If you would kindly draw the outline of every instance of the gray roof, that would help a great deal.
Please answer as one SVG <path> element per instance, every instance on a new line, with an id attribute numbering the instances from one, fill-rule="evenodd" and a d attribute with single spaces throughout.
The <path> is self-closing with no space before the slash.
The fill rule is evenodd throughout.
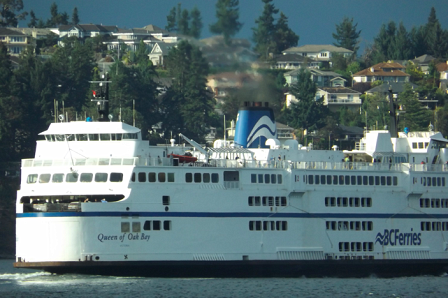
<path id="1" fill-rule="evenodd" d="M 412 62 L 417 63 L 421 65 L 424 64 L 428 64 L 435 59 L 434 57 L 430 55 L 425 54 L 420 56 L 415 58 L 416 59 L 411 60 Z"/>
<path id="2" fill-rule="evenodd" d="M 21 32 L 13 30 L 6 28 L 4 28 L 0 27 L 0 35 L 7 36 L 11 36 L 24 35 L 26 35 Z"/>
<path id="3" fill-rule="evenodd" d="M 77 28 L 81 31 L 94 31 L 107 32 L 116 31 L 118 27 L 114 26 L 107 26 L 92 24 L 78 24 L 76 25 L 63 25 L 59 27 L 59 31 L 69 31 L 73 28 Z"/>
<path id="4" fill-rule="evenodd" d="M 324 51 L 334 52 L 341 53 L 353 53 L 353 51 L 341 47 L 337 47 L 333 45 L 303 45 L 305 46 L 296 47 L 292 47 L 287 49 L 282 53 L 312 53 L 310 52 L 316 53 Z"/>
<path id="5" fill-rule="evenodd" d="M 329 93 L 336 94 L 336 93 L 343 94 L 348 94 L 346 93 L 353 94 L 361 94 L 360 92 L 344 87 L 318 87 L 318 89 L 322 90 Z"/>
<path id="6" fill-rule="evenodd" d="M 407 82 L 384 82 L 384 83 L 369 90 L 365 92 L 368 93 L 375 93 L 377 92 L 384 93 L 388 92 L 390 86 L 392 89 L 392 93 L 400 93 L 404 91 L 406 84 L 408 84 L 413 88 L 417 88 L 417 85 Z"/>

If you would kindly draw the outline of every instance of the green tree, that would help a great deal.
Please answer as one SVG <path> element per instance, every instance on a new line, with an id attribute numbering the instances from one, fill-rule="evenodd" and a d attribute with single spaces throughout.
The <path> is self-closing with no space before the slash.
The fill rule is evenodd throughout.
<path id="1" fill-rule="evenodd" d="M 280 17 L 275 27 L 275 35 L 276 51 L 276 55 L 287 49 L 291 47 L 297 46 L 299 40 L 299 36 L 294 33 L 288 26 L 288 20 L 287 16 L 280 12 Z"/>
<path id="2" fill-rule="evenodd" d="M 75 25 L 79 24 L 80 20 L 79 18 L 78 11 L 77 7 L 74 7 L 72 15 L 71 23 Z"/>
<path id="3" fill-rule="evenodd" d="M 393 48 L 391 52 L 392 52 L 392 56 L 388 58 L 395 60 L 402 60 L 411 59 L 413 56 L 413 52 L 412 45 L 409 34 L 404 26 L 402 22 L 400 22 L 394 38 Z"/>
<path id="4" fill-rule="evenodd" d="M 403 92 L 399 94 L 398 99 L 401 103 L 405 112 L 400 119 L 399 125 L 399 129 L 404 129 L 404 127 L 408 127 L 412 131 L 427 131 L 429 125 L 431 120 L 432 112 L 422 106 L 418 100 L 415 92 L 408 84 Z"/>
<path id="5" fill-rule="evenodd" d="M 215 116 L 213 110 L 213 100 L 210 94 L 206 90 L 206 78 L 208 74 L 208 64 L 199 49 L 185 41 L 183 41 L 178 44 L 177 48 L 173 48 L 169 53 L 167 59 L 167 68 L 170 74 L 174 79 L 174 83 L 165 96 L 163 101 L 162 108 L 164 112 L 164 118 L 163 125 L 166 133 L 171 131 L 175 134 L 181 132 L 198 141 L 202 141 L 209 128 L 215 122 Z M 174 120 L 173 117 L 179 117 Z"/>
<path id="6" fill-rule="evenodd" d="M 29 28 L 35 28 L 37 25 L 37 19 L 33 10 L 31 10 L 30 13 L 30 22 L 27 24 Z"/>
<path id="7" fill-rule="evenodd" d="M 406 73 L 410 75 L 410 81 L 414 83 L 421 81 L 424 78 L 424 74 L 418 64 L 414 64 L 413 62 L 409 61 L 408 62 L 406 65 Z"/>
<path id="8" fill-rule="evenodd" d="M 18 13 L 23 9 L 23 0 L 0 0 L 0 27 L 17 27 L 18 21 L 23 19 L 27 16 L 27 12 Z"/>
<path id="9" fill-rule="evenodd" d="M 290 92 L 296 97 L 297 101 L 296 103 L 292 103 L 289 109 L 283 111 L 287 114 L 282 118 L 287 120 L 288 125 L 298 129 L 307 129 L 308 131 L 317 130 L 325 126 L 325 120 L 328 115 L 328 110 L 325 106 L 324 108 L 322 99 L 317 100 L 315 98 L 317 89 L 316 85 L 312 80 L 309 71 L 301 68 L 297 77 L 297 84 L 291 86 Z"/>
<path id="10" fill-rule="evenodd" d="M 276 30 L 274 15 L 278 13 L 279 10 L 274 7 L 273 0 L 261 0 L 264 4 L 262 15 L 255 21 L 256 25 L 256 28 L 252 28 L 253 32 L 253 40 L 255 44 L 255 51 L 260 55 L 262 59 L 267 60 L 269 57 L 270 53 L 274 53 L 276 50 L 275 36 Z"/>
<path id="11" fill-rule="evenodd" d="M 47 20 L 46 27 L 57 27 L 61 25 L 67 25 L 68 23 L 68 14 L 64 11 L 62 14 L 58 12 L 58 7 L 57 5 L 54 1 L 50 7 L 50 13 L 51 17 Z"/>
<path id="12" fill-rule="evenodd" d="M 200 11 L 196 6 L 191 10 L 190 16 L 191 16 L 190 30 L 189 35 L 193 37 L 198 39 L 200 38 L 203 25 Z"/>
<path id="13" fill-rule="evenodd" d="M 177 20 L 176 15 L 177 17 L 177 12 L 176 7 L 173 7 L 170 11 L 166 18 L 167 18 L 167 24 L 165 27 L 166 30 L 170 32 L 176 32 L 178 31 L 177 24 Z"/>
<path id="14" fill-rule="evenodd" d="M 190 33 L 189 22 L 190 24 L 190 16 L 188 10 L 184 9 L 181 14 L 181 17 L 178 22 L 178 33 L 185 35 L 189 35 Z"/>
<path id="15" fill-rule="evenodd" d="M 359 48 L 359 38 L 362 30 L 357 31 L 357 22 L 355 25 L 353 22 L 353 18 L 344 17 L 341 23 L 336 25 L 336 33 L 333 33 L 332 35 L 336 42 L 333 43 L 335 46 L 342 47 L 346 49 L 354 51 L 354 55 L 356 58 L 356 54 Z"/>
<path id="16" fill-rule="evenodd" d="M 238 6 L 239 4 L 239 0 L 218 0 L 216 4 L 216 12 L 217 22 L 209 26 L 211 32 L 217 34 L 222 34 L 226 45 L 230 45 L 230 41 L 233 36 L 239 32 L 243 24 L 238 21 L 239 17 L 239 10 Z"/>

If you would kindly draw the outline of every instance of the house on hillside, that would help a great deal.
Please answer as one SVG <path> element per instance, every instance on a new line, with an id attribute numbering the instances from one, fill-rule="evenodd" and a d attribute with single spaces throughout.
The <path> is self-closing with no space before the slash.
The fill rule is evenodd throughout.
<path id="1" fill-rule="evenodd" d="M 352 89 L 344 87 L 321 87 L 317 89 L 316 95 L 316 99 L 323 98 L 323 104 L 327 106 L 332 111 L 337 111 L 340 107 L 344 106 L 351 110 L 355 111 L 360 109 L 362 102 L 360 97 L 361 93 Z"/>
<path id="2" fill-rule="evenodd" d="M 343 54 L 342 55 L 347 58 L 352 56 L 354 52 L 350 50 L 341 47 L 337 47 L 333 45 L 305 45 L 298 47 L 293 47 L 289 48 L 282 52 L 282 54 L 294 54 L 306 57 L 311 58 L 316 61 L 323 62 L 323 61 L 330 62 L 333 53 Z"/>
<path id="3" fill-rule="evenodd" d="M 119 30 L 117 26 L 107 26 L 92 24 L 78 24 L 76 25 L 63 25 L 58 28 L 59 39 L 58 44 L 62 46 L 62 39 L 66 37 L 77 37 L 78 39 L 85 40 L 86 38 L 93 37 L 100 35 L 111 35 Z"/>
<path id="4" fill-rule="evenodd" d="M 437 64 L 436 67 L 437 70 L 440 74 L 440 83 L 439 88 L 446 91 L 448 94 L 448 61 L 444 62 L 442 62 Z"/>
<path id="5" fill-rule="evenodd" d="M 283 55 L 277 55 L 275 58 L 275 62 L 271 67 L 271 68 L 278 69 L 297 69 L 305 67 L 308 68 L 319 68 L 319 62 L 314 60 L 314 59 L 295 54 L 285 54 Z"/>
<path id="6" fill-rule="evenodd" d="M 405 72 L 405 67 L 399 63 L 393 62 L 384 62 L 372 66 L 369 68 L 365 69 L 353 74 L 353 79 L 354 85 L 357 83 L 373 82 L 379 80 L 386 82 L 409 82 L 410 75 Z"/>
<path id="7" fill-rule="evenodd" d="M 156 42 L 152 48 L 151 52 L 148 55 L 150 61 L 156 66 L 164 66 L 165 62 L 164 60 L 166 56 L 167 56 L 169 52 L 176 44 L 173 44 L 161 42 Z"/>
<path id="8" fill-rule="evenodd" d="M 397 82 L 385 82 L 385 83 L 370 89 L 366 91 L 366 94 L 373 95 L 379 93 L 385 96 L 388 96 L 390 89 L 392 92 L 393 98 L 397 98 L 398 94 L 402 93 L 405 89 L 408 84 L 412 89 L 418 88 L 416 87 L 418 86 L 414 84 L 409 82 L 405 83 Z"/>
<path id="9" fill-rule="evenodd" d="M 312 81 L 315 82 L 318 87 L 341 87 L 345 86 L 346 80 L 339 75 L 338 73 L 330 71 L 322 71 L 318 69 L 307 69 L 310 73 Z M 297 77 L 301 69 L 297 69 L 286 73 L 284 75 L 286 82 L 289 86 L 297 83 Z"/>
<path id="10" fill-rule="evenodd" d="M 29 46 L 35 48 L 35 44 L 30 36 L 18 31 L 12 30 L 8 28 L 0 28 L 0 43 L 3 43 L 6 47 L 9 54 L 18 56 Z"/>
<path id="11" fill-rule="evenodd" d="M 426 55 L 419 56 L 412 60 L 409 61 L 419 66 L 421 70 L 424 74 L 428 74 L 429 72 L 429 64 L 436 59 L 433 56 L 425 54 Z"/>

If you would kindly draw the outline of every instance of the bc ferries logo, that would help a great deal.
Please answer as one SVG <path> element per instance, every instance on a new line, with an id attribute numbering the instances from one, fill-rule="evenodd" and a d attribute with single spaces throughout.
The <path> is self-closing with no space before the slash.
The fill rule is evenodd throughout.
<path id="1" fill-rule="evenodd" d="M 407 245 L 413 245 L 417 246 L 421 245 L 421 233 L 413 233 L 411 228 L 411 233 L 400 233 L 400 229 L 391 229 L 389 230 L 385 229 L 383 234 L 379 233 L 376 235 L 375 244 L 378 243 L 385 246 L 390 245 L 390 246 Z"/>
<path id="2" fill-rule="evenodd" d="M 262 116 L 257 122 L 252 129 L 247 138 L 247 147 L 250 147 L 251 144 L 261 136 L 266 138 L 267 139 L 272 138 L 276 138 L 277 132 L 275 123 L 267 116 Z"/>

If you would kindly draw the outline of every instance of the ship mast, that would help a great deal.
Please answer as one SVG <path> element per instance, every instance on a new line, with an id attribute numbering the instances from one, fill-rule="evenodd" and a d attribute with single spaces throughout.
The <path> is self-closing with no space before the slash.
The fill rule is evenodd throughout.
<path id="1" fill-rule="evenodd" d="M 112 81 L 107 80 L 109 79 L 108 75 L 102 75 L 103 80 L 101 81 L 89 81 L 89 83 L 94 84 L 99 84 L 99 90 L 93 90 L 93 97 L 95 98 L 90 101 L 97 101 L 98 121 L 102 122 L 109 121 L 108 114 L 109 116 L 109 85 Z"/>

